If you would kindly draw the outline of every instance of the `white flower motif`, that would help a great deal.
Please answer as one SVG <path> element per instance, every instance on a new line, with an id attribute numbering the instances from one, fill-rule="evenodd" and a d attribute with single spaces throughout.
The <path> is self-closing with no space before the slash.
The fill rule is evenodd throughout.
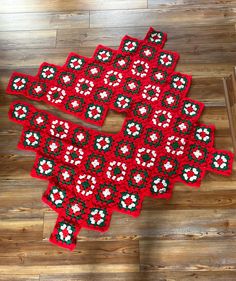
<path id="1" fill-rule="evenodd" d="M 109 188 L 107 188 L 103 191 L 102 192 L 102 193 L 105 198 L 110 196 L 112 194 Z"/>
<path id="2" fill-rule="evenodd" d="M 132 178 L 135 180 L 136 184 L 140 184 L 138 183 L 142 182 L 143 178 L 139 172 L 138 174 L 137 174 Z"/>
<path id="3" fill-rule="evenodd" d="M 71 145 L 67 147 L 66 154 L 65 153 L 64 158 L 65 162 L 75 165 L 79 165 L 80 164 L 82 159 L 83 159 L 84 151 L 82 149 Z"/>
<path id="4" fill-rule="evenodd" d="M 52 103 L 59 104 L 57 103 L 62 103 L 63 100 L 66 95 L 66 92 L 60 88 L 58 87 L 51 87 L 46 96 L 48 101 Z"/>
<path id="5" fill-rule="evenodd" d="M 36 118 L 36 122 L 38 125 L 44 122 L 44 119 L 40 116 Z"/>
<path id="6" fill-rule="evenodd" d="M 129 150 L 129 149 L 127 145 L 125 145 L 121 147 L 120 149 L 124 155 L 125 154 L 130 151 Z"/>
<path id="7" fill-rule="evenodd" d="M 136 196 L 133 194 L 126 193 L 126 194 L 122 196 L 121 202 L 120 202 L 123 208 L 126 209 L 131 209 L 136 207 L 138 200 L 137 196 Z"/>
<path id="8" fill-rule="evenodd" d="M 197 150 L 193 151 L 194 156 L 198 159 L 199 158 L 203 156 L 203 154 L 199 149 L 195 149 Z"/>
<path id="9" fill-rule="evenodd" d="M 97 138 L 95 144 L 96 148 L 99 150 L 105 150 L 109 149 L 109 148 L 111 144 L 111 139 L 109 137 L 105 137 L 101 136 Z"/>
<path id="10" fill-rule="evenodd" d="M 178 126 L 179 130 L 183 132 L 187 129 L 186 123 L 182 122 L 183 123 L 179 123 Z"/>
<path id="11" fill-rule="evenodd" d="M 175 76 L 172 81 L 172 86 L 176 89 L 182 90 L 184 89 L 186 85 L 186 81 L 183 77 L 177 76 Z"/>
<path id="12" fill-rule="evenodd" d="M 69 179 L 71 175 L 70 175 L 68 171 L 67 172 L 66 170 L 61 173 L 61 174 L 63 178 L 64 181 L 68 181 L 66 180 Z"/>
<path id="13" fill-rule="evenodd" d="M 92 211 L 89 218 L 90 223 L 94 225 L 102 225 L 100 224 L 104 223 L 105 219 L 105 212 L 103 210 L 99 209 L 96 209 L 92 210 Z"/>
<path id="14" fill-rule="evenodd" d="M 92 75 L 94 75 L 98 74 L 99 71 L 97 67 L 94 67 L 89 70 Z"/>
<path id="15" fill-rule="evenodd" d="M 158 138 L 157 134 L 155 133 L 151 133 L 153 134 L 149 134 L 151 135 L 149 136 L 152 142 L 155 142 Z"/>
<path id="16" fill-rule="evenodd" d="M 166 66 L 170 66 L 171 65 L 173 61 L 173 57 L 169 54 L 167 54 L 163 53 L 162 55 L 161 53 L 160 60 L 159 58 L 161 64 Z"/>
<path id="17" fill-rule="evenodd" d="M 196 104 L 190 103 L 185 103 L 184 107 L 183 109 L 185 114 L 191 116 L 195 116 L 197 112 L 198 108 Z"/>
<path id="18" fill-rule="evenodd" d="M 173 104 L 175 101 L 176 100 L 172 97 L 174 96 L 170 96 L 166 98 L 166 100 L 168 104 L 169 105 Z"/>
<path id="19" fill-rule="evenodd" d="M 81 209 L 78 204 L 75 204 L 71 206 L 71 208 L 74 214 L 75 214 L 81 211 Z"/>
<path id="20" fill-rule="evenodd" d="M 52 161 L 45 159 L 41 159 L 39 162 L 38 169 L 40 173 L 41 174 L 45 174 L 47 175 L 51 173 L 53 169 L 53 165 Z"/>
<path id="21" fill-rule="evenodd" d="M 174 168 L 173 167 L 173 166 L 170 161 L 166 161 L 164 164 L 164 168 L 167 170 Z"/>
<path id="22" fill-rule="evenodd" d="M 94 119 L 96 120 L 100 118 L 102 113 L 102 108 L 100 106 L 94 105 L 90 105 L 88 109 L 87 114 L 89 118 Z"/>
<path id="23" fill-rule="evenodd" d="M 69 64 L 70 68 L 75 69 L 77 70 L 81 68 L 83 64 L 83 60 L 79 58 L 73 58 L 71 59 Z"/>
<path id="24" fill-rule="evenodd" d="M 25 142 L 26 140 L 27 145 L 34 146 L 38 144 L 39 142 L 39 134 L 31 131 L 27 132 L 26 133 L 25 138 L 26 136 Z"/>
<path id="25" fill-rule="evenodd" d="M 148 57 L 152 55 L 152 51 L 151 53 L 150 49 L 145 49 L 143 52 L 146 57 Z"/>
<path id="26" fill-rule="evenodd" d="M 161 72 L 155 72 L 154 76 L 156 80 L 161 81 L 164 77 L 163 73 Z"/>
<path id="27" fill-rule="evenodd" d="M 28 81 L 24 78 L 17 77 L 17 79 L 16 77 L 13 81 L 13 84 L 12 85 L 15 90 L 20 90 L 24 88 L 27 82 Z"/>
<path id="28" fill-rule="evenodd" d="M 149 40 L 154 43 L 161 43 L 162 39 L 162 33 L 158 32 L 152 32 L 150 35 L 150 36 Z"/>
<path id="29" fill-rule="evenodd" d="M 167 181 L 164 179 L 160 178 L 156 178 L 153 182 L 152 187 L 152 191 L 155 193 L 165 193 L 167 191 L 168 185 Z"/>
<path id="30" fill-rule="evenodd" d="M 44 78 L 50 79 L 53 78 L 53 77 L 55 73 L 55 69 L 53 67 L 47 66 L 49 67 L 44 67 L 42 71 L 41 76 Z"/>
<path id="31" fill-rule="evenodd" d="M 148 111 L 148 109 L 146 105 L 142 106 L 143 105 L 139 106 L 137 110 L 138 114 L 138 115 L 145 116 Z"/>
<path id="32" fill-rule="evenodd" d="M 110 51 L 103 50 L 99 51 L 99 52 L 97 56 L 98 59 L 104 62 L 109 61 L 110 57 L 111 57 L 111 53 Z"/>
<path id="33" fill-rule="evenodd" d="M 202 141 L 207 142 L 210 140 L 210 130 L 209 132 L 208 128 L 200 127 L 202 128 L 198 128 L 196 131 L 196 134 L 195 135 L 197 139 Z"/>
<path id="34" fill-rule="evenodd" d="M 64 193 L 60 190 L 56 188 L 53 188 L 51 193 L 50 194 L 50 198 L 52 202 L 56 205 L 62 204 L 63 202 L 63 200 L 65 197 Z"/>
<path id="35" fill-rule="evenodd" d="M 65 84 L 69 83 L 71 80 L 70 76 L 69 75 L 66 75 L 62 76 L 62 79 Z"/>
<path id="36" fill-rule="evenodd" d="M 133 66 L 131 71 L 133 75 L 135 75 L 141 77 L 141 78 L 146 77 L 147 73 L 148 73 L 149 67 L 148 63 L 144 62 L 145 61 L 136 60 L 135 62 L 134 60 Z"/>
<path id="37" fill-rule="evenodd" d="M 14 108 L 14 109 L 13 113 L 16 118 L 19 119 L 25 118 L 27 116 L 28 110 L 26 106 L 20 105 L 16 105 Z"/>
<path id="38" fill-rule="evenodd" d="M 105 99 L 108 98 L 109 95 L 107 91 L 103 90 L 105 91 L 100 91 L 98 95 L 99 95 L 101 99 Z"/>
<path id="39" fill-rule="evenodd" d="M 119 182 L 120 181 L 124 180 L 124 177 L 126 174 L 127 167 L 125 163 L 118 162 L 116 161 L 112 161 L 111 163 L 110 161 L 106 174 L 108 178 Z"/>
<path id="40" fill-rule="evenodd" d="M 118 96 L 117 100 L 116 101 L 116 105 L 120 108 L 124 109 L 128 107 L 129 107 L 130 99 L 130 98 L 123 96 Z"/>
<path id="41" fill-rule="evenodd" d="M 127 40 L 124 45 L 124 50 L 129 52 L 133 52 L 137 47 L 138 43 L 137 45 L 137 42 L 129 40 Z"/>
<path id="42" fill-rule="evenodd" d="M 94 168 L 95 168 L 100 165 L 100 162 L 96 159 L 94 159 L 94 161 L 93 159 L 91 163 Z"/>
<path id="43" fill-rule="evenodd" d="M 150 149 L 143 148 L 139 148 L 141 149 L 138 149 L 137 155 L 135 159 L 137 163 L 138 164 L 144 167 L 150 168 L 150 167 L 154 166 L 155 160 L 157 155 L 155 151 Z"/>
<path id="44" fill-rule="evenodd" d="M 127 85 L 130 90 L 132 90 L 136 89 L 137 86 L 136 85 L 134 82 L 129 82 Z"/>
<path id="45" fill-rule="evenodd" d="M 91 92 L 94 86 L 94 83 L 93 82 L 88 80 L 84 78 L 80 78 L 82 79 L 79 79 L 77 84 L 75 88 L 75 91 L 80 94 L 85 96 L 90 95 Z"/>
<path id="46" fill-rule="evenodd" d="M 165 148 L 167 152 L 173 154 L 171 155 L 176 155 L 178 156 L 183 155 L 184 151 L 184 149 L 186 142 L 184 138 L 177 137 L 173 136 L 171 136 L 167 138 L 167 142 Z M 177 145 L 176 146 L 176 147 L 173 146 Z"/>
<path id="47" fill-rule="evenodd" d="M 191 182 L 195 182 L 198 178 L 200 172 L 199 171 L 197 168 L 189 166 L 190 167 L 185 168 L 182 177 L 183 175 L 183 178 L 187 181 Z"/>
<path id="48" fill-rule="evenodd" d="M 143 98 L 148 100 L 152 102 L 157 101 L 159 97 L 159 95 L 161 91 L 160 87 L 159 86 L 151 85 L 146 85 L 144 88 L 142 95 Z"/>
<path id="49" fill-rule="evenodd" d="M 51 142 L 53 143 L 50 143 L 49 147 L 52 152 L 54 152 L 58 147 L 57 143 L 55 142 Z"/>
<path id="50" fill-rule="evenodd" d="M 107 72 L 104 78 L 104 83 L 107 85 L 111 86 L 116 87 L 120 84 L 121 80 L 123 77 L 124 76 L 120 73 L 116 71 L 115 71 L 112 70 Z"/>
<path id="51" fill-rule="evenodd" d="M 34 89 L 34 90 L 37 94 L 41 92 L 42 91 L 42 87 L 39 85 L 37 85 Z"/>
<path id="52" fill-rule="evenodd" d="M 228 161 L 228 160 L 225 155 L 221 155 L 219 154 L 215 156 L 213 162 L 214 167 L 218 169 L 225 169 L 227 167 Z"/>
<path id="53" fill-rule="evenodd" d="M 154 125 L 156 125 L 160 127 L 166 128 L 169 127 L 172 117 L 172 116 L 171 112 L 169 112 L 165 110 L 158 110 L 156 111 L 155 111 L 152 121 Z"/>
<path id="54" fill-rule="evenodd" d="M 69 131 L 69 124 L 66 122 L 57 120 L 53 120 L 51 125 L 50 132 L 51 135 L 62 139 L 67 137 L 67 135 Z"/>
<path id="55" fill-rule="evenodd" d="M 79 175 L 76 186 L 75 185 L 76 190 L 78 193 L 83 195 L 87 197 L 88 196 L 93 194 L 93 190 L 95 189 L 96 185 L 96 178 L 90 175 L 82 174 L 83 175 Z"/>
<path id="56" fill-rule="evenodd" d="M 123 59 L 119 59 L 117 62 L 121 67 L 125 65 L 126 63 L 127 62 Z"/>
<path id="57" fill-rule="evenodd" d="M 67 242 L 71 240 L 73 232 L 72 227 L 69 225 L 64 223 L 64 224 L 61 225 L 59 231 L 59 236 L 62 241 L 66 241 Z"/>
<path id="58" fill-rule="evenodd" d="M 131 122 L 127 124 L 127 126 L 126 131 L 128 135 L 135 137 L 139 135 L 141 131 L 141 125 L 137 123 L 133 122 Z"/>
<path id="59" fill-rule="evenodd" d="M 81 141 L 80 142 L 84 140 L 85 138 L 85 137 L 84 133 L 80 132 L 80 133 L 76 135 L 77 140 Z"/>

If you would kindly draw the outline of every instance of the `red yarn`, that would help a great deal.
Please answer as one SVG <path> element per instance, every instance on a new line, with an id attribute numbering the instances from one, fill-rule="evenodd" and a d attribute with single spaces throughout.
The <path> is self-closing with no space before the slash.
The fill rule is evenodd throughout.
<path id="1" fill-rule="evenodd" d="M 119 112 L 126 112 L 127 116 L 122 128 L 118 134 L 105 133 L 83 127 L 57 117 L 45 111 L 39 110 L 27 103 L 19 101 L 13 102 L 10 107 L 9 118 L 24 126 L 18 147 L 35 151 L 37 156 L 32 171 L 32 176 L 48 180 L 49 186 L 41 199 L 58 213 L 58 219 L 50 239 L 51 242 L 71 250 L 75 247 L 76 236 L 81 227 L 102 231 L 108 230 L 112 212 L 117 211 L 135 216 L 139 215 L 144 197 L 149 196 L 157 198 L 170 198 L 174 183 L 178 181 L 194 186 L 199 186 L 202 178 L 207 170 L 224 175 L 230 175 L 232 168 L 233 155 L 230 151 L 214 149 L 214 127 L 197 122 L 204 107 L 202 103 L 186 98 L 191 82 L 191 76 L 174 71 L 179 54 L 161 49 L 166 41 L 166 34 L 150 28 L 144 40 L 140 40 L 126 36 L 122 40 L 118 51 L 100 45 L 96 48 L 93 58 L 87 58 L 71 53 L 63 67 L 45 63 L 41 65 L 38 73 L 35 77 L 14 72 L 7 88 L 8 94 L 23 95 L 35 100 L 42 100 L 82 119 L 97 125 L 102 125 L 108 109 L 113 109 Z"/>

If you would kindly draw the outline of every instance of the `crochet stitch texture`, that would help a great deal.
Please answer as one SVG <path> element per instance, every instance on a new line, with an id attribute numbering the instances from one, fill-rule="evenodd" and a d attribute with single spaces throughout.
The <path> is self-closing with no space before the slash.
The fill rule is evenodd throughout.
<path id="1" fill-rule="evenodd" d="M 84 57 L 74 53 L 69 54 L 65 64 L 60 66 L 42 62 L 36 77 L 16 72 L 12 74 L 7 89 L 8 94 L 23 95 L 33 100 L 43 101 L 79 118 L 96 125 L 103 125 L 108 109 L 126 113 L 126 118 L 120 132 L 116 134 L 105 133 L 83 127 L 57 117 L 45 111 L 40 110 L 25 102 L 15 101 L 10 105 L 9 118 L 23 126 L 22 134 L 18 145 L 20 149 L 36 151 L 36 158 L 31 174 L 35 177 L 48 180 L 50 184 L 41 199 L 58 213 L 58 219 L 50 238 L 51 242 L 71 250 L 75 247 L 77 234 L 82 227 L 104 232 L 108 229 L 112 213 L 116 211 L 135 216 L 139 216 L 144 196 L 151 196 L 157 198 L 170 198 L 174 183 L 180 181 L 192 186 L 199 186 L 205 172 L 209 171 L 224 175 L 231 175 L 233 156 L 232 152 L 214 149 L 214 126 L 203 124 L 198 121 L 202 112 L 204 104 L 186 97 L 191 83 L 191 76 L 174 71 L 179 55 L 175 52 L 162 49 L 167 37 L 165 33 L 150 28 L 143 41 L 125 35 L 117 51 L 101 45 L 97 47 L 92 58 Z"/>

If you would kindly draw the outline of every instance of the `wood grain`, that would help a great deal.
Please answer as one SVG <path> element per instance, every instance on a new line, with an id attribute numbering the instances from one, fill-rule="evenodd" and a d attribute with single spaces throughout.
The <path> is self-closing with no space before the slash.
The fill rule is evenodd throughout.
<path id="1" fill-rule="evenodd" d="M 10 49 L 15 49 L 40 48 L 54 48 L 56 44 L 56 37 L 57 31 L 55 30 L 37 30 L 33 31 L 29 30 L 31 31 L 19 31 L 21 32 L 16 31 L 0 32 L 0 39 L 1 43 L 0 48 L 3 49 L 9 50 Z"/>
<path id="2" fill-rule="evenodd" d="M 32 2 L 31 0 L 24 0 L 23 2 L 19 0 L 11 0 L 9 1 L 3 0 L 1 8 L 0 13 L 10 13 L 14 12 L 19 13 L 19 12 L 23 13 L 36 12 L 63 12 L 79 10 L 98 10 L 117 9 L 121 9 L 125 8 L 128 9 L 132 9 L 147 8 L 147 0 L 131 0 L 133 1 L 125 0 L 93 0 L 72 0 L 65 3 L 59 0 L 55 0 L 48 2 L 37 0 Z"/>
<path id="3" fill-rule="evenodd" d="M 183 240 L 173 241 L 171 240 L 163 241 L 140 239 L 140 253 L 141 271 L 150 271 L 175 270 L 177 271 L 183 269 L 187 271 L 191 271 L 195 270 L 200 271 L 215 271 L 230 270 L 235 271 L 236 259 L 236 250 L 234 246 L 235 242 L 234 239 L 230 239 L 223 241 L 217 241 L 217 247 L 216 245 L 216 241 L 194 240 Z M 194 251 L 196 255 L 193 255 Z"/>
<path id="4" fill-rule="evenodd" d="M 64 13 L 19 13 L 1 14 L 0 23 L 1 21 L 1 31 L 8 31 L 43 30 L 53 29 L 76 28 L 80 27 L 83 28 L 89 27 L 89 11 L 80 11 L 82 12 Z"/>
<path id="5" fill-rule="evenodd" d="M 232 175 L 228 177 L 207 173 L 199 189 L 180 184 L 176 184 L 173 196 L 170 200 L 156 200 L 152 198 L 145 198 L 141 215 L 137 219 L 114 211 L 109 230 L 105 233 L 96 232 L 83 229 L 78 237 L 78 245 L 73 253 L 50 244 L 48 239 L 55 222 L 56 216 L 40 199 L 47 186 L 47 182 L 30 177 L 30 173 L 34 160 L 34 153 L 16 149 L 22 127 L 9 121 L 7 115 L 9 104 L 17 97 L 5 95 L 5 90 L 12 70 L 35 75 L 40 64 L 44 61 L 62 65 L 71 51 L 90 57 L 99 43 L 116 49 L 125 34 L 142 39 L 150 25 L 169 34 L 165 48 L 180 52 L 180 60 L 176 69 L 193 76 L 189 97 L 204 102 L 206 107 L 200 121 L 216 125 L 215 146 L 220 149 L 236 150 L 235 138 L 235 79 L 232 71 L 236 64 L 236 0 L 103 0 L 36 1 L 26 0 L 2 0 L 0 4 L 0 170 L 0 281 L 180 281 L 236 281 L 236 166 L 234 162 Z M 54 114 L 85 126 L 108 132 L 118 133 L 126 116 L 110 111 L 102 129 L 92 126 L 42 103 L 32 102 L 38 108 L 48 110 Z"/>
<path id="6" fill-rule="evenodd" d="M 233 69 L 233 74 L 228 77 L 224 78 L 223 81 L 224 88 L 225 94 L 226 106 L 228 114 L 229 122 L 231 133 L 232 140 L 234 149 L 236 152 L 236 68 Z"/>

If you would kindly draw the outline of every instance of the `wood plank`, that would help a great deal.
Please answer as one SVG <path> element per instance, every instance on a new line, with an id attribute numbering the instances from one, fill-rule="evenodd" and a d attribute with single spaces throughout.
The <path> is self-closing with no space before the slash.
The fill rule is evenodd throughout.
<path id="1" fill-rule="evenodd" d="M 217 127 L 216 132 L 219 136 L 219 133 L 222 137 L 221 133 L 225 132 L 225 136 L 229 136 L 229 125 L 227 112 L 225 108 L 214 106 L 210 106 L 212 107 L 205 107 L 203 113 L 200 118 L 199 121 L 208 124 L 213 124 Z"/>
<path id="2" fill-rule="evenodd" d="M 65 62 L 67 57 L 70 52 L 74 52 L 84 56 L 91 57 L 94 51 L 94 48 L 88 48 L 84 47 L 78 49 L 74 47 L 70 48 L 66 48 L 52 49 L 53 48 L 40 49 L 40 53 L 37 49 L 28 49 L 6 50 L 2 50 L 0 54 L 0 70 L 6 69 L 6 68 L 10 69 L 15 70 L 19 68 L 38 68 L 43 61 L 44 61 L 58 65 L 63 65 Z M 185 73 L 199 77 L 220 77 L 227 76 L 232 69 L 234 62 L 228 53 L 228 55 L 220 56 L 221 52 L 218 51 L 216 52 L 209 51 L 209 55 L 211 54 L 214 59 L 206 63 L 209 57 L 205 54 L 199 55 L 198 53 L 194 54 L 192 49 L 192 54 L 181 52 L 181 57 L 180 61 L 177 66 L 176 70 Z M 172 49 L 176 51 L 176 47 Z M 234 53 L 232 50 L 232 56 Z M 29 53 L 31 54 L 29 57 Z"/>
<path id="3" fill-rule="evenodd" d="M 48 208 L 41 200 L 42 195 L 47 186 L 47 182 L 42 181 L 43 184 L 37 185 L 37 181 L 35 179 L 35 186 L 32 181 L 27 184 L 24 184 L 20 181 L 11 182 L 6 181 L 2 181 L 1 184 L 0 198 L 1 204 L 0 209 L 1 211 L 0 218 L 4 219 L 19 218 L 23 218 L 27 216 L 28 218 L 39 217 L 39 214 L 43 214 L 42 212 Z"/>
<path id="4" fill-rule="evenodd" d="M 142 239 L 140 242 L 140 254 L 141 270 L 144 271 L 174 271 L 178 270 L 195 271 L 193 270 L 202 271 L 236 271 L 236 250 L 234 246 L 235 242 L 234 239 L 222 241 L 210 241 L 206 240 L 170 241 L 172 240 L 166 241 L 165 240 L 159 241 Z"/>
<path id="5" fill-rule="evenodd" d="M 79 273 L 86 273 L 87 277 L 91 272 L 97 273 L 98 272 L 107 273 L 130 272 L 139 272 L 139 265 L 136 264 L 132 265 L 126 263 L 124 264 L 111 264 L 107 263 L 85 264 L 74 264 L 70 265 L 64 261 L 65 263 L 61 265 L 40 265 L 30 266 L 18 265 L 20 266 L 14 265 L 6 265 L 0 266 L 0 271 L 3 275 L 7 276 L 13 272 L 17 272 L 24 275 L 29 274 L 58 274 L 58 272 L 69 275 Z"/>
<path id="6" fill-rule="evenodd" d="M 46 241 L 42 242 L 35 242 L 36 240 L 29 243 L 7 243 L 3 242 L 0 249 L 0 272 L 3 274 L 9 274 L 15 271 L 19 274 L 49 274 L 61 272 L 66 273 L 71 273 L 90 272 L 91 270 L 94 272 L 137 272 L 139 269 L 139 246 L 138 241 L 100 241 L 99 243 L 91 241 L 88 242 L 84 241 L 79 244 L 73 252 L 66 250 L 68 249 L 59 248 L 54 245 L 50 244 Z"/>
<path id="7" fill-rule="evenodd" d="M 31 218 L 26 216 L 25 218 L 19 219 L 21 218 L 11 219 L 1 219 L 0 221 L 1 233 L 1 244 L 14 242 L 15 243 L 24 242 L 31 243 L 34 241 L 41 241 L 42 239 L 43 227 L 43 220 L 42 213 L 38 212 L 38 218 Z M 0 263 L 1 265 L 2 256 L 0 253 Z M 1 249 L 4 249 L 3 245 L 1 245 Z M 0 271 L 1 273 L 1 268 Z"/>
<path id="8" fill-rule="evenodd" d="M 148 25 L 144 27 L 101 28 L 91 28 L 83 29 L 79 28 L 70 30 L 66 29 L 62 29 L 58 30 L 57 43 L 57 47 L 69 47 L 74 46 L 81 47 L 85 46 L 90 47 L 95 47 L 99 44 L 114 46 L 119 46 L 122 37 L 126 34 L 136 38 L 143 39 L 149 27 Z M 210 42 L 218 43 L 235 42 L 236 33 L 235 32 L 234 24 L 211 25 L 201 26 L 194 26 L 188 25 L 181 27 L 181 29 L 175 26 L 171 26 L 161 24 L 155 27 L 169 34 L 168 35 L 168 41 L 164 48 L 168 48 L 168 44 L 172 42 L 175 46 L 192 47 L 193 44 L 200 44 L 204 43 L 210 45 Z M 187 42 L 189 44 L 185 46 Z"/>
<path id="9" fill-rule="evenodd" d="M 33 30 L 38 30 L 65 29 L 76 28 L 80 27 L 81 28 L 85 28 L 89 27 L 89 13 L 90 12 L 86 11 L 77 12 L 69 13 L 21 13 L 1 14 L 1 31 L 17 31 L 24 30 L 22 31 Z M 4 8 L 4 5 L 0 6 Z M 7 7 L 11 7 L 8 4 Z"/>
<path id="10" fill-rule="evenodd" d="M 228 64 L 222 63 L 212 63 L 214 62 L 208 63 L 193 63 L 189 64 L 188 62 L 178 64 L 176 69 L 181 72 L 191 74 L 189 75 L 193 75 L 196 77 L 203 77 L 210 76 L 213 78 L 221 78 L 229 75 L 229 74 L 234 66 L 235 63 L 232 60 L 232 63 L 228 62 L 226 63 Z M 181 55 L 181 60 L 183 59 Z"/>
<path id="11" fill-rule="evenodd" d="M 150 9 L 128 10 L 91 11 L 90 16 L 90 27 L 95 28 L 107 27 L 142 26 L 151 26 L 164 24 L 167 25 L 167 24 L 172 25 L 179 24 L 179 26 L 189 24 L 194 25 L 203 25 L 207 23 L 211 23 L 213 25 L 217 23 L 219 24 L 223 22 L 234 22 L 235 12 L 233 8 L 231 9 L 223 7 L 221 8 L 213 7 L 209 10 L 203 6 L 191 9 L 186 6 L 181 7 L 183 8 L 173 9 Z"/>
<path id="12" fill-rule="evenodd" d="M 75 0 L 67 1 L 66 4 L 63 3 L 59 0 L 55 0 L 48 2 L 37 0 L 33 2 L 29 0 L 24 0 L 23 2 L 19 0 L 9 0 L 11 1 L 2 0 L 2 4 L 1 6 L 0 13 L 12 13 L 16 12 L 17 13 L 22 12 L 20 13 L 45 12 L 65 12 L 79 10 L 96 10 L 119 9 L 123 9 L 124 7 L 127 9 L 138 9 L 147 7 L 147 0 L 131 0 L 133 1 L 125 0 Z"/>
<path id="13" fill-rule="evenodd" d="M 14 32 L 16 31 L 6 32 L 0 32 L 0 39 L 1 43 L 0 45 L 0 49 L 7 49 L 5 50 L 21 48 L 25 49 L 32 48 L 51 48 L 55 47 L 56 41 L 56 35 L 57 31 L 55 30 L 37 30 L 33 31 L 20 31 Z"/>
<path id="14" fill-rule="evenodd" d="M 235 102 L 236 96 L 236 68 L 233 69 L 233 73 L 232 75 L 228 77 L 223 79 L 224 89 L 225 93 L 225 97 L 228 115 L 230 128 L 232 139 L 234 150 L 236 153 L 236 132 L 235 134 L 236 126 L 236 100 Z"/>
<path id="15" fill-rule="evenodd" d="M 204 7 L 212 7 L 212 5 L 219 7 L 230 7 L 235 5 L 236 3 L 235 1 L 229 0 L 217 1 L 219 0 L 200 0 L 196 1 L 192 0 L 148 0 L 148 7 L 150 8 L 154 8 L 173 7 L 173 6 L 177 8 L 180 6 L 186 5 L 190 7 L 188 8 L 200 6 L 204 5 Z"/>
<path id="16" fill-rule="evenodd" d="M 0 275 L 0 281 L 7 281 L 5 280 L 10 281 L 39 281 L 40 279 L 39 275 L 32 275 L 34 274 L 28 275 L 20 275 L 12 273 L 8 275 L 3 274 L 5 275 Z"/>
<path id="17" fill-rule="evenodd" d="M 66 61 L 67 56 L 71 52 L 75 52 L 88 57 L 92 56 L 94 49 L 84 48 L 76 49 L 78 48 L 68 48 L 58 49 L 46 48 L 38 50 L 39 49 L 33 49 L 28 49 L 6 50 L 2 50 L 0 54 L 0 65 L 1 63 L 0 69 L 6 68 L 14 70 L 17 68 L 38 68 L 42 62 L 47 62 L 52 63 L 58 65 L 63 65 Z M 30 57 L 29 55 L 30 52 Z"/>
<path id="18" fill-rule="evenodd" d="M 217 206 L 211 209 L 204 209 L 204 206 L 199 204 L 200 209 L 191 209 L 189 203 L 189 209 L 182 210 L 180 204 L 175 206 L 177 208 L 170 211 L 164 202 L 159 210 L 148 210 L 144 207 L 139 217 L 137 218 L 115 212 L 113 213 L 110 228 L 106 233 L 101 233 L 84 229 L 81 230 L 77 238 L 79 245 L 81 241 L 117 241 L 138 240 L 149 239 L 157 241 L 162 240 L 209 240 L 226 241 L 224 240 L 235 238 L 236 226 L 236 216 L 234 215 L 235 205 L 230 209 L 216 209 Z M 48 239 L 53 229 L 57 216 L 53 211 L 45 212 L 43 238 Z M 236 193 L 234 193 L 234 199 L 235 201 Z"/>
<path id="19" fill-rule="evenodd" d="M 149 272 L 127 273 L 99 273 L 81 274 L 64 274 L 46 275 L 42 274 L 39 281 L 53 281 L 57 280 L 64 281 L 125 281 L 183 281 L 194 281 L 198 280 L 203 281 L 235 281 L 235 272 L 226 271 L 222 272 L 219 271 L 209 272 L 189 271 L 191 272 L 183 271 L 166 271 L 161 272 L 160 271 L 156 272 Z"/>

